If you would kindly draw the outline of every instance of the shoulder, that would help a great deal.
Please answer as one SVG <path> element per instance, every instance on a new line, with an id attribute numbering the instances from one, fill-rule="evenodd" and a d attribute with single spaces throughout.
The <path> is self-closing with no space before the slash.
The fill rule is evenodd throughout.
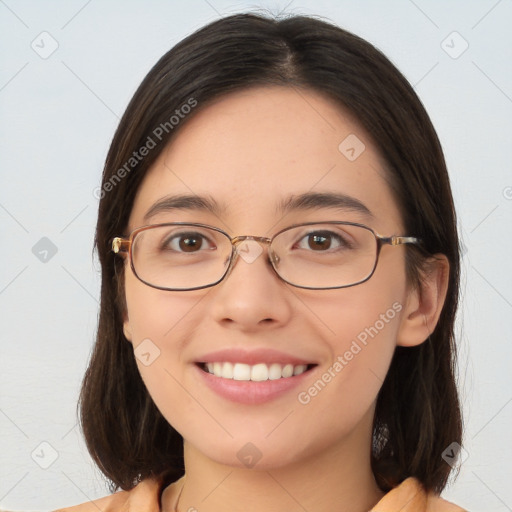
<path id="1" fill-rule="evenodd" d="M 466 512 L 464 509 L 441 498 L 431 493 L 426 493 L 419 482 L 414 478 L 408 478 L 382 498 L 377 505 L 373 508 L 371 512 L 459 512 Z"/>
<path id="2" fill-rule="evenodd" d="M 467 512 L 467 510 L 460 507 L 439 497 L 431 494 L 428 498 L 426 512 Z"/>
<path id="3" fill-rule="evenodd" d="M 159 497 L 161 483 L 153 479 L 147 479 L 142 481 L 132 489 L 128 491 L 120 491 L 105 497 L 73 506 L 59 509 L 53 512 L 96 512 L 100 511 L 105 512 L 160 512 Z"/>

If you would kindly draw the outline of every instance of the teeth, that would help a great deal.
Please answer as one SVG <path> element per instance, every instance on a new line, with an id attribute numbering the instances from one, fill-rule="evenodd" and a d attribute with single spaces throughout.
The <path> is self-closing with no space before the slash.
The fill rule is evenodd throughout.
<path id="1" fill-rule="evenodd" d="M 250 380 L 251 376 L 251 368 L 249 365 L 245 364 L 236 363 L 233 368 L 233 380 L 246 381 Z M 214 374 L 222 377 L 222 374 Z M 224 364 L 222 363 L 216 363 L 219 364 Z"/>
<path id="2" fill-rule="evenodd" d="M 257 364 L 251 367 L 251 380 L 254 381 L 264 381 L 268 380 L 269 376 L 269 373 L 268 368 L 265 364 L 261 363 L 262 364 Z"/>
<path id="3" fill-rule="evenodd" d="M 222 363 L 221 375 L 224 378 L 233 379 L 234 375 L 234 371 L 233 364 L 228 362 L 223 364 Z M 214 363 L 220 365 L 221 363 Z"/>
<path id="4" fill-rule="evenodd" d="M 293 375 L 299 375 L 305 372 L 307 368 L 307 365 L 298 365 L 294 367 L 293 368 Z"/>
<path id="5" fill-rule="evenodd" d="M 294 369 L 293 365 L 289 364 L 288 364 L 284 366 L 282 370 L 282 377 L 285 378 L 290 377 L 293 375 Z"/>
<path id="6" fill-rule="evenodd" d="M 268 380 L 276 380 L 282 378 L 287 378 L 299 375 L 303 373 L 307 370 L 307 365 L 296 365 L 288 364 L 282 365 L 275 362 L 269 366 L 263 363 L 259 363 L 254 365 L 250 365 L 241 363 L 221 362 L 209 362 L 202 366 L 209 373 L 219 377 L 241 381 L 249 381 L 260 382 Z"/>
<path id="7" fill-rule="evenodd" d="M 282 366 L 279 364 L 274 363 L 270 365 L 269 370 L 269 379 L 272 380 L 276 380 L 281 378 L 282 376 Z"/>

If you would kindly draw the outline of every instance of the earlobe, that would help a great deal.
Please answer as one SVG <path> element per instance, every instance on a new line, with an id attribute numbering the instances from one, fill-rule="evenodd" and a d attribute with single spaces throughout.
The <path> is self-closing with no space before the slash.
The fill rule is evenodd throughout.
<path id="1" fill-rule="evenodd" d="M 130 323 L 127 317 L 126 316 L 123 322 L 123 330 L 125 338 L 130 342 L 132 342 L 132 334 L 130 326 Z"/>
<path id="2" fill-rule="evenodd" d="M 425 263 L 426 270 L 422 273 L 420 285 L 410 291 L 403 314 L 397 338 L 397 345 L 404 346 L 415 346 L 424 342 L 435 329 L 445 302 L 448 286 L 450 265 L 447 257 L 442 254 L 436 254 Z"/>

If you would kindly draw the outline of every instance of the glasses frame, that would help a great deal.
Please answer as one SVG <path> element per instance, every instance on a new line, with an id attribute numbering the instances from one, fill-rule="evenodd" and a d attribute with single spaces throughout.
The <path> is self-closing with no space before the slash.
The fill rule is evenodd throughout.
<path id="1" fill-rule="evenodd" d="M 396 246 L 408 244 L 420 244 L 421 240 L 417 237 L 393 235 L 388 237 L 382 236 L 366 225 L 358 223 L 345 221 L 316 221 L 291 225 L 275 233 L 271 238 L 249 235 L 243 235 L 232 237 L 222 229 L 209 225 L 200 223 L 178 222 L 162 223 L 142 226 L 133 230 L 128 237 L 114 237 L 111 242 L 111 250 L 116 254 L 127 254 L 130 261 L 130 266 L 135 276 L 143 283 L 153 288 L 166 291 L 191 291 L 213 287 L 223 281 L 229 274 L 233 268 L 238 258 L 237 248 L 242 242 L 250 240 L 267 246 L 267 258 L 279 279 L 288 284 L 297 288 L 316 290 L 323 290 L 347 288 L 361 284 L 369 280 L 375 272 L 378 262 L 381 250 L 384 245 Z M 371 273 L 364 279 L 348 285 L 325 287 L 313 287 L 297 285 L 281 277 L 276 267 L 279 257 L 269 250 L 274 239 L 282 233 L 295 228 L 320 224 L 325 225 L 346 225 L 359 227 L 367 230 L 373 235 L 376 241 L 376 249 L 375 262 Z M 134 267 L 132 253 L 133 243 L 138 234 L 148 230 L 165 226 L 187 226 L 210 229 L 223 235 L 231 242 L 232 248 L 229 262 L 223 275 L 215 283 L 189 288 L 173 288 L 156 286 L 142 279 Z"/>

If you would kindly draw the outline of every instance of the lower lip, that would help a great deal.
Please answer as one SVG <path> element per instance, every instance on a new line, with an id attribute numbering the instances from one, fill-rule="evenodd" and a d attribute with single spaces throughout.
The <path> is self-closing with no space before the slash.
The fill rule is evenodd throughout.
<path id="1" fill-rule="evenodd" d="M 274 380 L 268 380 L 260 382 L 246 381 L 240 381 L 218 377 L 203 370 L 195 365 L 196 370 L 209 388 L 222 397 L 231 401 L 243 404 L 254 405 L 265 403 L 276 399 L 300 385 L 308 375 L 312 372 L 313 368 L 299 375 L 286 378 L 282 378 Z"/>

